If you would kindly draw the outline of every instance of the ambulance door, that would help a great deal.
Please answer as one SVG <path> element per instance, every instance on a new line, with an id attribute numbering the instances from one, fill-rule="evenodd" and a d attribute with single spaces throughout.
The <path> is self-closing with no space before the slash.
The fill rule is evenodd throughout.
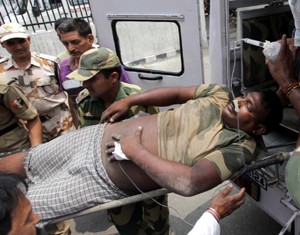
<path id="1" fill-rule="evenodd" d="M 200 13 L 200 2 L 196 0 L 167 0 L 163 1 L 157 0 L 148 1 L 144 0 L 90 0 L 90 3 L 94 21 L 96 28 L 98 41 L 101 46 L 110 48 L 117 53 L 132 83 L 136 84 L 146 89 L 157 87 L 186 85 L 186 86 L 204 83 L 203 66 Z"/>

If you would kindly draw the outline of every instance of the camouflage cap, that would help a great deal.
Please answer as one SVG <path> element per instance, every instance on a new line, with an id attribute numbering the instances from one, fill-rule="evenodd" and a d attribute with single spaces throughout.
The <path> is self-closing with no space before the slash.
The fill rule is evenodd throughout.
<path id="1" fill-rule="evenodd" d="M 15 22 L 11 22 L 6 24 L 1 25 L 0 30 L 0 41 L 1 43 L 10 39 L 17 38 L 26 38 L 29 36 L 26 31 L 24 27 L 21 25 Z"/>
<path id="2" fill-rule="evenodd" d="M 104 69 L 108 69 L 118 67 L 120 66 L 120 62 L 118 56 L 111 50 L 107 48 L 102 47 L 100 48 L 94 48 L 87 51 L 81 55 L 78 69 L 67 75 L 67 78 L 80 81 L 84 81 L 88 80 L 98 73 L 99 72 Z"/>

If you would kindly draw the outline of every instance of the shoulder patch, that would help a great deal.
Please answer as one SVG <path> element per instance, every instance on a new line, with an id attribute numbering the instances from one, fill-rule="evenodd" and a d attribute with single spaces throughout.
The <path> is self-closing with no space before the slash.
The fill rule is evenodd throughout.
<path id="1" fill-rule="evenodd" d="M 86 98 L 89 97 L 89 91 L 86 89 L 85 89 L 81 91 L 78 95 L 76 99 L 76 103 L 78 104 Z"/>

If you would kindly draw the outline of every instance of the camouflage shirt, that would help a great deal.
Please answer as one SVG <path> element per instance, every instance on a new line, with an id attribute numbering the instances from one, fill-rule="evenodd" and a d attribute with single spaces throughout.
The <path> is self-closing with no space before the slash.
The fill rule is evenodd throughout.
<path id="1" fill-rule="evenodd" d="M 95 97 L 90 97 L 87 89 L 83 89 L 85 90 L 81 91 L 77 98 L 78 110 L 78 114 L 80 126 L 88 126 L 92 125 L 99 124 L 100 119 L 102 114 L 106 108 L 101 98 Z M 123 99 L 128 96 L 134 94 L 141 93 L 142 91 L 140 87 L 136 85 L 124 83 L 120 82 L 119 90 L 117 96 L 115 100 L 117 101 Z M 132 117 L 140 111 L 145 112 L 151 114 L 157 113 L 158 109 L 154 107 L 132 106 L 128 114 L 123 118 L 126 119 Z"/>
<path id="2" fill-rule="evenodd" d="M 225 86 L 215 85 L 207 85 L 203 84 L 198 87 L 194 95 L 194 99 L 187 102 L 176 109 L 162 112 L 158 115 L 158 150 L 161 157 L 169 160 L 192 166 L 201 159 L 206 158 L 214 164 L 222 180 L 226 180 L 235 172 L 241 169 L 244 163 L 248 163 L 254 160 L 254 153 L 256 146 L 255 140 L 246 133 L 225 127 L 221 117 L 222 110 L 228 103 L 231 99 L 231 94 Z"/>
<path id="3" fill-rule="evenodd" d="M 31 52 L 31 61 L 27 66 L 25 70 L 20 70 L 15 61 L 11 58 L 2 59 L 0 62 L 0 73 L 2 77 L 8 77 L 16 80 L 27 97 L 37 110 L 41 118 L 43 129 L 43 142 L 48 141 L 62 134 L 74 129 L 71 114 L 69 110 L 67 97 L 66 93 L 59 90 L 59 84 L 55 75 L 55 62 L 51 59 L 54 57 Z"/>

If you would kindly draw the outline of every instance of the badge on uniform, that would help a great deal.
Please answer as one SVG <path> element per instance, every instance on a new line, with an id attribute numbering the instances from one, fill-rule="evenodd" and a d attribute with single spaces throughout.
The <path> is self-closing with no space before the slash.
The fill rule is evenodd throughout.
<path id="1" fill-rule="evenodd" d="M 19 97 L 12 102 L 12 107 L 15 109 L 21 109 L 23 106 L 23 100 Z"/>

